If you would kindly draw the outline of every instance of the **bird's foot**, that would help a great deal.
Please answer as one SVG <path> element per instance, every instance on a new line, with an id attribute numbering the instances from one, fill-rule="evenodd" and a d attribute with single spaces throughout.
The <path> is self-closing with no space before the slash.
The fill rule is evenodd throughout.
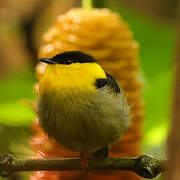
<path id="1" fill-rule="evenodd" d="M 82 152 L 81 152 L 80 156 L 80 160 L 81 164 L 83 170 L 88 171 L 89 171 L 88 160 L 88 155 L 86 153 Z"/>

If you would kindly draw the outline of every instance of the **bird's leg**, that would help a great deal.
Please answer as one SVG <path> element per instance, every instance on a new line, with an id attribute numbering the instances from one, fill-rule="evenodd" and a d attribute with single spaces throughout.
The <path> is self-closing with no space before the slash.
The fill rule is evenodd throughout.
<path id="1" fill-rule="evenodd" d="M 81 165 L 84 170 L 88 170 L 89 169 L 88 162 L 88 156 L 83 150 L 80 154 L 80 159 Z"/>

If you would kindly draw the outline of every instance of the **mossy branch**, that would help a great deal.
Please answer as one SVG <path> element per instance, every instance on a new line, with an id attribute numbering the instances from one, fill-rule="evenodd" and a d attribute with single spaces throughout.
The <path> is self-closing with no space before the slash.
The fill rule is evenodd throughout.
<path id="1" fill-rule="evenodd" d="M 111 170 L 115 171 L 119 170 L 128 171 L 132 171 L 136 173 L 140 176 L 147 178 L 153 178 L 155 177 L 164 170 L 165 165 L 165 161 L 164 160 L 160 160 L 148 155 L 142 155 L 142 156 L 134 158 L 127 157 L 125 158 L 111 158 L 93 159 L 89 159 L 88 161 L 89 171 L 93 170 L 94 171 L 98 171 Z M 0 156 L 0 175 L 3 176 L 7 176 L 14 172 L 25 171 L 57 171 L 72 170 L 82 170 L 82 167 L 79 158 L 65 158 L 43 159 L 27 159 L 23 160 L 17 159 L 15 157 L 10 154 L 6 153 L 1 153 Z"/>

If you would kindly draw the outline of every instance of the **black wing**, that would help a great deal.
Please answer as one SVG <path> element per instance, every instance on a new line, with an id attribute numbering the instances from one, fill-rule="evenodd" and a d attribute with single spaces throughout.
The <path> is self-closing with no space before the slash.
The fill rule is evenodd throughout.
<path id="1" fill-rule="evenodd" d="M 121 92 L 120 88 L 117 81 L 109 74 L 106 72 L 106 78 L 102 78 L 96 79 L 96 80 L 95 84 L 97 88 L 101 88 L 105 86 L 108 86 L 117 94 Z"/>

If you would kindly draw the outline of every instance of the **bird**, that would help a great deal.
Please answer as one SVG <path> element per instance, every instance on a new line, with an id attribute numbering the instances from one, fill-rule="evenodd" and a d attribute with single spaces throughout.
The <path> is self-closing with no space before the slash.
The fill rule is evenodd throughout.
<path id="1" fill-rule="evenodd" d="M 49 137 L 53 138 L 65 148 L 74 151 L 80 152 L 80 158 L 82 166 L 87 166 L 86 153 L 93 152 L 95 158 L 108 157 L 109 145 L 110 145 L 120 140 L 129 127 L 131 119 L 130 110 L 130 106 L 127 101 L 127 98 L 124 91 L 117 81 L 107 72 L 105 71 L 94 57 L 81 51 L 66 51 L 57 54 L 52 57 L 45 57 L 40 59 L 40 61 L 47 64 L 45 72 L 39 83 L 38 113 L 40 124 Z"/>

